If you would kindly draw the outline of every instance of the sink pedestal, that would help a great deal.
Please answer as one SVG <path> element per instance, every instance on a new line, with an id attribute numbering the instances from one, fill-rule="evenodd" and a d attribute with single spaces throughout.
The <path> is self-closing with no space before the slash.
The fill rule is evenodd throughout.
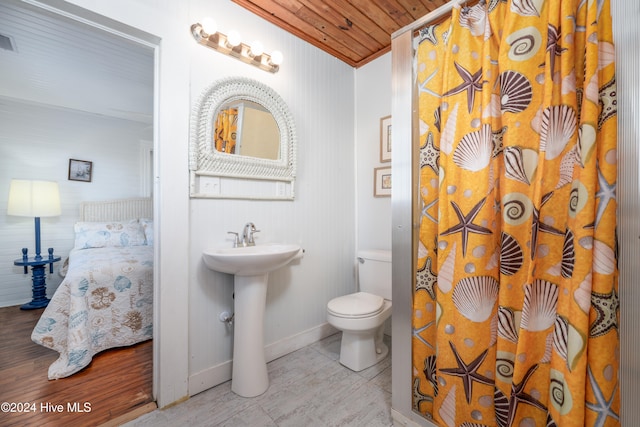
<path id="1" fill-rule="evenodd" d="M 248 246 L 210 250 L 202 253 L 206 266 L 215 271 L 234 275 L 234 335 L 232 373 L 232 391 L 243 397 L 255 397 L 265 392 L 269 386 L 264 347 L 264 318 L 268 280 L 268 273 L 284 266 L 297 256 L 301 256 L 303 252 L 298 244 L 281 244 L 274 243 L 257 246 Z"/>
<path id="2" fill-rule="evenodd" d="M 269 385 L 264 348 L 264 314 L 265 310 L 268 274 L 245 276 L 236 275 L 234 279 L 234 341 L 233 348 L 232 381 L 231 390 L 242 397 L 252 397 L 257 396 L 265 392 Z"/>

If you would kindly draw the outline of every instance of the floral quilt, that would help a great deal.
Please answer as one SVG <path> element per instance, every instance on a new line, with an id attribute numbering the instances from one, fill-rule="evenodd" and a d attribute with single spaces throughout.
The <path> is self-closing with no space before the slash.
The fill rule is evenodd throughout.
<path id="1" fill-rule="evenodd" d="M 152 338 L 153 296 L 153 246 L 142 245 L 123 247 L 106 247 L 71 250 L 67 274 L 34 329 L 31 337 L 34 342 L 59 352 L 60 356 L 48 369 L 48 379 L 56 379 L 66 377 L 78 372 L 90 363 L 94 355 L 106 349 L 131 345 Z"/>

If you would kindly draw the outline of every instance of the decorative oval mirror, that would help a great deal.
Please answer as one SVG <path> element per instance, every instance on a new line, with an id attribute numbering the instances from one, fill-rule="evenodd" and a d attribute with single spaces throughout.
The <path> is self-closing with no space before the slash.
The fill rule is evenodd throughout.
<path id="1" fill-rule="evenodd" d="M 271 199 L 293 200 L 294 195 L 294 184 L 296 169 L 296 133 L 292 116 L 283 100 L 274 90 L 258 81 L 246 78 L 228 78 L 215 82 L 204 91 L 194 106 L 191 121 L 191 137 L 189 158 L 191 197 L 214 198 Z"/>

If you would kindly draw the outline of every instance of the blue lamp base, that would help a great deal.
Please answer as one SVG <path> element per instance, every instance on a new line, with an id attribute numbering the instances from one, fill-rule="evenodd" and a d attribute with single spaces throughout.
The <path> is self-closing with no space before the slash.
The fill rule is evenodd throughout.
<path id="1" fill-rule="evenodd" d="M 21 310 L 29 310 L 43 308 L 47 306 L 50 300 L 50 299 L 46 297 L 45 265 L 34 265 L 32 268 L 32 280 L 33 284 L 32 289 L 32 294 L 33 298 L 32 301 L 25 304 L 20 307 Z"/>
<path id="2" fill-rule="evenodd" d="M 60 256 L 54 256 L 52 247 L 48 249 L 48 257 L 42 257 L 40 253 L 40 218 L 35 216 L 36 257 L 28 257 L 28 248 L 22 248 L 22 258 L 14 260 L 14 265 L 24 267 L 24 273 L 27 274 L 28 267 L 32 267 L 32 301 L 25 304 L 20 307 L 21 310 L 29 310 L 43 308 L 47 306 L 50 300 L 46 296 L 45 266 L 49 265 L 50 272 L 53 273 L 53 264 L 61 260 Z"/>

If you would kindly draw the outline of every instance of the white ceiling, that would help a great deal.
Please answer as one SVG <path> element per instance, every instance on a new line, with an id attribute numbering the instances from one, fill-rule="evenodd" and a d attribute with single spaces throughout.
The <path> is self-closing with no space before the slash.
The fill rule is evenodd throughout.
<path id="1" fill-rule="evenodd" d="M 15 49 L 11 51 L 0 48 L 0 103 L 22 102 L 42 104 L 54 107 L 77 110 L 150 124 L 153 118 L 153 49 L 71 18 L 16 0 L 1 0 L 0 5 L 0 35 L 9 37 Z"/>

